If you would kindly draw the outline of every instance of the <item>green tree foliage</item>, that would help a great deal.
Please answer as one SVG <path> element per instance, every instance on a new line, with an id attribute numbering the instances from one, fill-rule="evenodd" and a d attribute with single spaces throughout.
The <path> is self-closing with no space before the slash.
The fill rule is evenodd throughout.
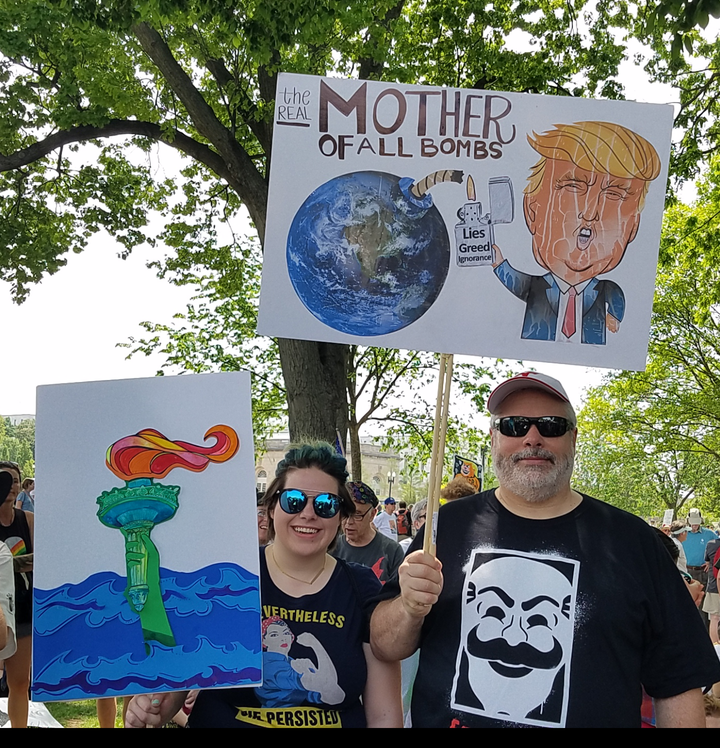
<path id="1" fill-rule="evenodd" d="M 35 419 L 26 419 L 14 426 L 8 417 L 0 419 L 0 461 L 10 461 L 15 462 L 20 466 L 23 477 L 33 477 L 35 470 L 34 456 L 35 446 Z"/>
<path id="2" fill-rule="evenodd" d="M 670 174 L 678 181 L 694 178 L 701 174 L 720 147 L 720 127 L 718 123 L 720 84 L 720 40 L 717 35 L 717 22 L 710 20 L 720 18 L 720 2 L 716 0 L 661 0 L 657 2 L 627 4 L 632 11 L 617 19 L 628 35 L 644 43 L 649 51 L 636 55 L 635 62 L 643 65 L 651 80 L 672 86 L 679 91 L 679 107 L 676 111 L 675 128 L 680 137 L 674 139 L 671 155 Z"/>
<path id="3" fill-rule="evenodd" d="M 202 269 L 218 225 L 232 223 L 243 206 L 248 211 L 263 245 L 276 77 L 278 70 L 577 96 L 621 96 L 616 71 L 626 52 L 613 27 L 630 27 L 635 18 L 625 5 L 581 0 L 498 0 L 492 4 L 475 0 L 371 0 L 365 3 L 344 3 L 337 0 L 270 0 L 260 3 L 209 2 L 202 0 L 0 0 L 0 196 L 5 220 L 0 230 L 0 277 L 10 282 L 17 300 L 23 300 L 31 284 L 64 265 L 66 252 L 83 250 L 90 236 L 103 228 L 121 244 L 123 255 L 146 243 L 161 242 L 171 250 L 166 273 L 184 282 L 193 273 L 208 298 L 198 297 L 178 329 L 208 322 L 205 344 L 222 369 L 225 348 L 235 348 L 244 362 L 254 349 L 261 358 L 256 370 L 268 379 L 267 389 L 256 392 L 256 404 L 266 397 L 270 422 L 277 413 L 278 381 L 270 363 L 275 344 L 279 352 L 292 438 L 310 434 L 330 439 L 338 428 L 344 435 L 349 423 L 347 377 L 360 386 L 347 346 L 280 340 L 268 345 L 250 342 L 246 334 L 254 311 L 241 307 L 235 341 L 228 347 L 207 316 L 210 306 L 228 321 L 234 303 Z M 239 286 L 246 279 L 238 305 L 252 305 L 256 276 L 255 255 L 241 245 L 223 251 Z M 203 370 L 205 351 L 196 340 L 180 337 L 169 344 L 168 356 L 193 360 L 190 370 Z M 153 161 L 171 148 L 183 161 L 182 179 L 168 181 Z M 520 51 L 508 41 L 514 38 L 529 43 L 529 51 Z M 159 231 L 148 228 L 151 215 L 161 224 Z"/>
<path id="4" fill-rule="evenodd" d="M 160 274 L 178 285 L 189 285 L 197 291 L 184 312 L 176 314 L 172 325 L 142 323 L 148 335 L 121 345 L 130 349 L 129 355 L 159 352 L 165 356 L 165 365 L 157 374 L 163 374 L 166 366 L 172 371 L 198 373 L 245 370 L 252 370 L 252 404 L 254 433 L 259 445 L 285 425 L 287 416 L 285 392 L 280 366 L 277 346 L 273 340 L 255 337 L 261 256 L 257 242 L 239 239 L 221 245 L 215 232 L 210 231 L 197 236 L 194 244 L 180 246 L 176 256 L 157 267 Z"/>
<path id="5" fill-rule="evenodd" d="M 573 483 L 577 489 L 635 514 L 646 517 L 661 516 L 666 509 L 673 509 L 679 518 L 689 506 L 700 506 L 714 515 L 717 511 L 712 509 L 712 494 L 718 485 L 720 474 L 720 464 L 715 458 L 694 452 L 690 453 L 645 440 L 632 430 L 638 419 L 638 404 L 627 400 L 618 401 L 608 399 L 613 396 L 605 384 L 590 393 L 583 409 L 579 424 L 580 436 Z"/>

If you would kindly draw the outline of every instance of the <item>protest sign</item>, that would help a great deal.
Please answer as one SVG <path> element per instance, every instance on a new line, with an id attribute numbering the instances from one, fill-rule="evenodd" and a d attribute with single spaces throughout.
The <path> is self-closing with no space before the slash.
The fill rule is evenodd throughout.
<path id="1" fill-rule="evenodd" d="M 453 477 L 460 475 L 478 492 L 481 490 L 482 472 L 481 466 L 475 461 L 455 455 L 454 462 Z"/>
<path id="2" fill-rule="evenodd" d="M 37 388 L 37 480 L 33 676 L 32 695 L 36 701 L 53 701 L 201 688 L 253 685 L 261 682 L 259 571 L 249 373 L 230 373 L 56 385 Z"/>
<path id="3" fill-rule="evenodd" d="M 267 227 L 258 332 L 268 335 L 322 341 L 633 369 L 644 369 L 666 182 L 672 118 L 671 106 L 420 86 L 284 74 L 278 78 Z"/>

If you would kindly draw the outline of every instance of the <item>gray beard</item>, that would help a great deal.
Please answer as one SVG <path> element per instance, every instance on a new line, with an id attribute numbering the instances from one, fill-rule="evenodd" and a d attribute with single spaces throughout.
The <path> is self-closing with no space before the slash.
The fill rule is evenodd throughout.
<path id="1" fill-rule="evenodd" d="M 493 469 L 501 487 L 506 488 L 529 503 L 538 503 L 546 501 L 554 496 L 565 487 L 569 485 L 574 466 L 574 457 L 572 453 L 561 457 L 540 448 L 528 448 L 507 458 L 493 453 Z M 527 466 L 517 466 L 516 462 L 531 457 L 540 457 L 550 460 L 551 465 Z"/>

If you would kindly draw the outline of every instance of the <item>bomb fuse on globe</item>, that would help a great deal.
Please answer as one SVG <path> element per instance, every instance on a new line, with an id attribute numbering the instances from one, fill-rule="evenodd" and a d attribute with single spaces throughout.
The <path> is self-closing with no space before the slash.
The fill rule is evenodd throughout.
<path id="1" fill-rule="evenodd" d="M 473 177 L 468 175 L 466 189 L 468 202 L 458 210 L 459 223 L 455 225 L 456 255 L 457 265 L 461 267 L 479 267 L 493 264 L 494 254 L 492 247 L 495 242 L 493 228 L 494 224 L 504 224 L 512 222 L 514 215 L 514 197 L 511 179 L 505 176 L 491 178 L 488 183 L 488 189 L 490 200 L 490 211 L 483 216 L 482 211 L 482 203 L 476 200 L 476 192 Z"/>
<path id="2" fill-rule="evenodd" d="M 433 204 L 433 200 L 429 190 L 438 184 L 449 182 L 462 184 L 463 172 L 459 170 L 438 170 L 417 181 L 410 177 L 403 177 L 398 180 L 398 193 L 394 197 L 395 205 L 404 213 L 412 218 L 421 218 Z"/>

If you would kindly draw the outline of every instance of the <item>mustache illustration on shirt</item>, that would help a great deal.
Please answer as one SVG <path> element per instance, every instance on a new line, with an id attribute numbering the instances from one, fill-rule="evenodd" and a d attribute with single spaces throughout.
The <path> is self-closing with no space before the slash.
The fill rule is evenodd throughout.
<path id="1" fill-rule="evenodd" d="M 506 677 L 517 678 L 523 677 L 536 669 L 552 670 L 558 666 L 562 660 L 563 650 L 557 639 L 553 638 L 554 645 L 550 651 L 544 652 L 526 643 L 520 643 L 516 645 L 510 645 L 505 639 L 497 638 L 486 641 L 481 640 L 477 634 L 479 624 L 468 633 L 467 642 L 467 652 L 474 657 L 485 660 L 495 672 Z"/>

